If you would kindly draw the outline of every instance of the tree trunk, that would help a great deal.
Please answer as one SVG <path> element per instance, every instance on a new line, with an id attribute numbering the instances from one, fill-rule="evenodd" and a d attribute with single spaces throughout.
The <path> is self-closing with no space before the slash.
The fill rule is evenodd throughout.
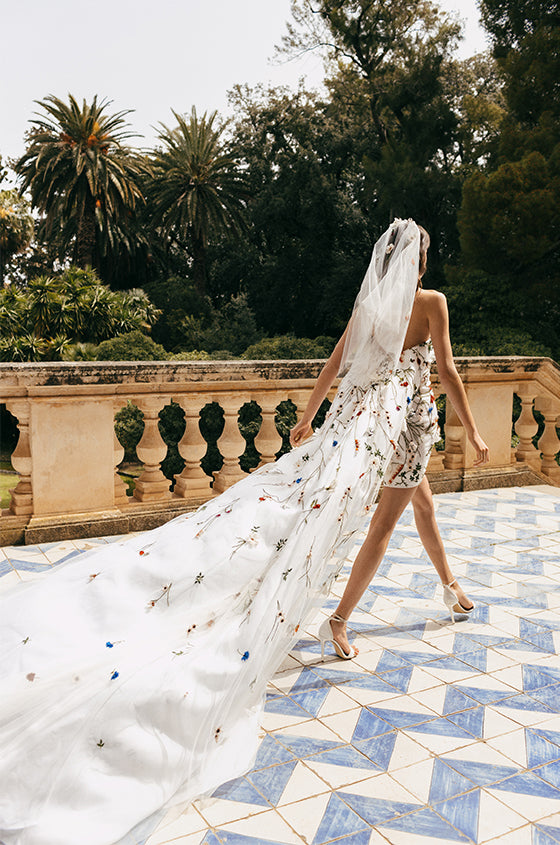
<path id="1" fill-rule="evenodd" d="M 193 243 L 193 280 L 198 293 L 202 296 L 206 296 L 207 267 L 206 264 L 206 249 L 201 236 L 194 236 Z"/>
<path id="2" fill-rule="evenodd" d="M 86 198 L 78 224 L 76 240 L 76 264 L 83 269 L 88 269 L 93 268 L 96 236 L 95 203 L 94 199 L 89 192 Z"/>

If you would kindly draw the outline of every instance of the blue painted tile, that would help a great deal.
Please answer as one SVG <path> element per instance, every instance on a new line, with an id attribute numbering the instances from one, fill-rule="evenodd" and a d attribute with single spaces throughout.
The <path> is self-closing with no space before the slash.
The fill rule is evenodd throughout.
<path id="1" fill-rule="evenodd" d="M 412 833 L 419 837 L 428 837 L 431 839 L 445 839 L 460 842 L 469 842 L 467 837 L 454 828 L 431 809 L 423 809 L 383 823 L 385 827 Z"/>
<path id="2" fill-rule="evenodd" d="M 455 828 L 471 840 L 477 843 L 478 839 L 478 824 L 480 801 L 480 789 L 475 789 L 471 791 L 434 805 L 433 809 Z"/>
<path id="3" fill-rule="evenodd" d="M 560 789 L 560 760 L 556 760 L 533 770 L 535 774 L 557 789 Z"/>
<path id="4" fill-rule="evenodd" d="M 412 665 L 408 668 L 403 668 L 384 673 L 377 672 L 380 678 L 388 683 L 400 692 L 405 693 L 407 692 L 413 670 Z"/>
<path id="5" fill-rule="evenodd" d="M 520 619 L 520 638 L 537 646 L 543 650 L 551 653 L 555 653 L 555 648 L 552 633 L 551 631 L 526 619 Z"/>
<path id="6" fill-rule="evenodd" d="M 472 790 L 475 785 L 472 780 L 465 777 L 455 770 L 446 765 L 441 759 L 436 758 L 433 766 L 428 803 L 432 805 L 440 801 L 447 800 L 465 792 Z"/>
<path id="7" fill-rule="evenodd" d="M 371 837 L 371 830 L 368 826 L 368 828 L 356 833 L 333 840 L 331 840 L 332 845 L 369 845 Z"/>
<path id="8" fill-rule="evenodd" d="M 437 718 L 434 714 L 430 714 L 414 713 L 406 711 L 395 710 L 373 706 L 367 708 L 375 715 L 387 722 L 394 727 L 399 728 L 408 728 L 412 726 L 427 722 Z"/>
<path id="9" fill-rule="evenodd" d="M 296 693 L 300 693 L 315 689 L 323 688 L 329 686 L 328 682 L 316 672 L 308 668 L 304 668 L 289 691 L 289 694 Z"/>
<path id="10" fill-rule="evenodd" d="M 367 829 L 365 822 L 360 816 L 347 806 L 336 793 L 332 793 L 323 816 L 313 841 L 313 845 L 321 845 L 345 834 L 353 834 Z"/>
<path id="11" fill-rule="evenodd" d="M 274 806 L 276 806 L 281 797 L 284 790 L 291 777 L 291 776 L 298 761 L 293 761 L 282 765 L 274 766 L 260 771 L 248 773 L 247 777 L 248 781 Z"/>
<path id="12" fill-rule="evenodd" d="M 308 718 L 310 714 L 308 710 L 306 710 L 288 696 L 282 696 L 269 699 L 266 703 L 265 712 L 291 716 L 300 716 L 302 720 Z"/>
<path id="13" fill-rule="evenodd" d="M 404 814 L 418 809 L 420 805 L 416 804 L 408 803 L 372 798 L 341 791 L 339 792 L 340 797 L 363 819 L 369 824 L 375 826 L 386 823 L 388 821 Z"/>
<path id="14" fill-rule="evenodd" d="M 279 733 L 276 736 L 279 742 L 299 758 L 303 758 L 315 754 L 345 745 L 342 741 L 338 742 L 329 740 L 318 740 L 310 738 Z"/>
<path id="15" fill-rule="evenodd" d="M 294 694 L 290 694 L 291 699 L 297 704 L 313 716 L 317 716 L 329 693 L 332 687 L 328 686 L 323 689 L 311 689 L 303 693 Z"/>
<path id="16" fill-rule="evenodd" d="M 220 798 L 232 801 L 242 802 L 255 805 L 270 807 L 269 803 L 255 788 L 255 787 L 244 778 L 240 777 L 225 783 L 220 786 L 212 793 L 212 797 Z"/>
<path id="17" fill-rule="evenodd" d="M 461 654 L 461 658 L 450 656 L 439 658 L 429 663 L 425 664 L 424 668 L 428 671 L 432 668 L 437 671 L 441 669 L 449 671 L 455 671 L 465 673 L 472 671 L 472 666 L 463 661 L 463 654 Z"/>
<path id="18" fill-rule="evenodd" d="M 496 690 L 490 690 L 483 688 L 478 688 L 474 686 L 462 685 L 461 688 L 467 695 L 482 704 L 491 704 L 499 702 L 502 707 L 505 701 L 515 695 L 513 691 Z"/>
<path id="19" fill-rule="evenodd" d="M 557 845 L 560 841 L 560 828 L 549 826 L 538 823 L 533 829 L 533 836 L 532 841 L 533 845 Z"/>
<path id="20" fill-rule="evenodd" d="M 543 730 L 536 728 L 530 728 L 525 731 L 528 765 L 530 768 L 560 759 L 560 732 L 555 732 Z"/>
<path id="21" fill-rule="evenodd" d="M 443 758 L 446 764 L 479 786 L 488 786 L 497 782 L 518 774 L 519 769 L 511 767 L 499 766 L 471 761 Z"/>
<path id="22" fill-rule="evenodd" d="M 352 745 L 347 745 L 325 751 L 306 758 L 319 763 L 353 768 L 370 769 L 378 771 L 380 767 L 373 763 L 370 759 L 362 754 Z"/>
<path id="23" fill-rule="evenodd" d="M 560 684 L 554 684 L 556 685 L 547 686 L 532 692 L 530 696 L 542 704 L 546 705 L 551 711 L 558 713 L 560 712 Z"/>
<path id="24" fill-rule="evenodd" d="M 375 671 L 377 674 L 384 673 L 394 670 L 403 668 L 410 669 L 411 662 L 406 659 L 402 653 L 397 654 L 385 649 L 382 654 L 377 664 Z"/>
<path id="25" fill-rule="evenodd" d="M 21 560 L 12 558 L 11 563 L 14 569 L 23 571 L 34 572 L 43 572 L 52 570 L 52 566 L 43 559 L 42 563 L 28 560 Z"/>
<path id="26" fill-rule="evenodd" d="M 478 702 L 463 692 L 460 688 L 453 686 L 448 686 L 446 690 L 443 711 L 443 716 L 473 708 L 478 706 Z"/>
<path id="27" fill-rule="evenodd" d="M 363 707 L 361 710 L 360 715 L 356 724 L 352 738 L 353 742 L 381 735 L 392 731 L 394 726 L 389 723 L 389 722 L 367 708 Z"/>
<path id="28" fill-rule="evenodd" d="M 201 842 L 200 845 L 223 845 L 223 840 L 218 838 L 216 834 L 209 831 Z M 223 830 L 222 833 L 226 833 Z"/>
<path id="29" fill-rule="evenodd" d="M 368 739 L 356 741 L 352 743 L 359 751 L 367 757 L 382 771 L 386 771 L 389 765 L 393 752 L 397 736 L 397 732 L 393 731 L 390 733 Z"/>
<path id="30" fill-rule="evenodd" d="M 558 682 L 560 678 L 556 678 L 549 673 L 546 673 L 542 671 L 536 666 L 532 664 L 525 664 L 522 668 L 523 688 L 525 692 L 531 692 Z"/>
<path id="31" fill-rule="evenodd" d="M 493 784 L 492 788 L 504 791 L 548 798 L 560 800 L 560 790 L 546 782 L 531 772 L 524 772 L 516 774 L 497 783 Z"/>
<path id="32" fill-rule="evenodd" d="M 484 725 L 484 720 L 485 708 L 481 706 L 475 709 L 471 709 L 457 713 L 448 715 L 446 719 L 479 739 L 483 739 Z"/>
<path id="33" fill-rule="evenodd" d="M 293 760 L 296 756 L 283 745 L 278 742 L 268 733 L 260 744 L 254 766 L 252 771 L 256 771 L 266 767 L 275 765 Z"/>
<path id="34" fill-rule="evenodd" d="M 0 561 L 0 577 L 9 573 L 13 572 L 14 570 L 13 568 L 7 560 L 3 559 L 1 560 Z"/>
<path id="35" fill-rule="evenodd" d="M 458 725 L 453 723 L 450 718 L 443 718 L 436 719 L 417 725 L 409 726 L 408 730 L 412 732 L 461 738 L 468 740 L 473 740 L 473 735 Z"/>
<path id="36" fill-rule="evenodd" d="M 553 714 L 554 711 L 544 703 L 537 700 L 534 696 L 530 696 L 526 694 L 517 694 L 512 697 L 501 700 L 497 702 L 497 706 L 508 708 L 542 712 Z"/>

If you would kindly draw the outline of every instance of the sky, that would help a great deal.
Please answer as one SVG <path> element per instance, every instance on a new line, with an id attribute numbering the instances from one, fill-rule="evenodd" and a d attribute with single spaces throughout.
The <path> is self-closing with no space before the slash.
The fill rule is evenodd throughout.
<path id="1" fill-rule="evenodd" d="M 152 146 L 160 123 L 175 124 L 171 109 L 186 114 L 194 104 L 199 114 L 216 109 L 222 114 L 228 114 L 227 92 L 236 84 L 287 85 L 294 89 L 303 76 L 308 87 L 320 88 L 323 67 L 320 58 L 315 53 L 283 64 L 271 61 L 290 18 L 290 0 L 80 0 L 16 0 L 2 5 L 2 48 L 0 52 L 0 153 L 4 160 L 22 154 L 24 146 L 23 136 L 37 107 L 33 102 L 52 93 L 63 100 L 70 92 L 80 101 L 95 95 L 112 101 L 111 112 L 126 109 L 134 110 L 127 120 L 141 137 L 132 141 L 138 146 Z M 457 12 L 465 24 L 465 38 L 458 53 L 461 59 L 487 48 L 475 0 L 439 0 L 441 9 Z"/>

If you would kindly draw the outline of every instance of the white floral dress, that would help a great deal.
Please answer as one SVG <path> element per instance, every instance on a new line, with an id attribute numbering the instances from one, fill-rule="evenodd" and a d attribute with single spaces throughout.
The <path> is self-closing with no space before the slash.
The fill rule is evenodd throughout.
<path id="1" fill-rule="evenodd" d="M 399 447 L 401 435 L 415 421 L 407 409 L 416 402 L 412 384 L 425 385 L 429 352 L 416 347 L 405 354 L 395 369 L 388 362 L 371 381 L 345 376 L 323 425 L 308 441 L 273 464 L 264 466 L 195 512 L 182 515 L 152 532 L 87 552 L 40 579 L 23 584 L 2 595 L 0 603 L 0 843 L 12 845 L 113 845 L 142 819 L 165 806 L 194 799 L 250 767 L 257 747 L 258 722 L 267 682 L 293 644 L 313 605 L 321 604 L 372 504 Z"/>

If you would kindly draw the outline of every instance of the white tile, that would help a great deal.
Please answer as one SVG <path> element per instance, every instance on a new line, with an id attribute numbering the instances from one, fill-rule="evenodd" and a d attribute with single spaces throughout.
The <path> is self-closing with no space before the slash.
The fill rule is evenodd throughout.
<path id="1" fill-rule="evenodd" d="M 287 729 L 294 725 L 298 725 L 302 722 L 307 722 L 308 718 L 304 713 L 299 717 L 295 715 L 290 716 L 271 712 L 263 712 L 259 718 L 259 724 L 263 730 L 270 732 Z"/>
<path id="2" fill-rule="evenodd" d="M 521 768 L 527 768 L 527 759 L 525 735 L 525 728 L 520 728 L 515 731 L 491 738 L 485 740 L 488 746 L 500 752 Z"/>
<path id="3" fill-rule="evenodd" d="M 443 713 L 444 704 L 447 691 L 450 688 L 444 684 L 439 684 L 436 686 L 427 690 L 415 692 L 411 696 L 412 699 L 418 702 L 425 707 L 440 715 Z"/>
<path id="4" fill-rule="evenodd" d="M 500 836 L 499 842 L 502 843 L 502 836 L 512 831 L 526 826 L 526 819 L 514 810 L 500 802 L 488 792 L 480 789 L 478 843 L 484 843 Z"/>
<path id="5" fill-rule="evenodd" d="M 325 700 L 318 713 L 318 718 L 322 720 L 327 716 L 345 712 L 346 711 L 356 711 L 356 702 L 338 688 L 334 688 L 329 691 Z"/>
<path id="6" fill-rule="evenodd" d="M 297 764 L 286 786 L 278 803 L 278 807 L 317 795 L 331 792 L 330 786 L 305 764 L 300 761 Z"/>
<path id="7" fill-rule="evenodd" d="M 303 841 L 286 822 L 282 816 L 274 810 L 260 814 L 260 815 L 219 826 L 221 830 L 255 838 L 261 837 L 272 840 L 280 841 L 286 845 L 300 845 Z"/>
<path id="8" fill-rule="evenodd" d="M 299 834 L 304 842 L 311 843 L 319 826 L 331 796 L 330 790 L 328 793 L 317 796 L 279 807 L 278 812 L 283 819 Z"/>
<path id="9" fill-rule="evenodd" d="M 392 773 L 392 777 L 413 796 L 415 800 L 425 804 L 428 800 L 430 791 L 433 767 L 435 758 L 431 757 L 420 762 L 400 768 Z"/>
<path id="10" fill-rule="evenodd" d="M 489 707 L 484 710 L 484 730 L 483 739 L 488 740 L 507 734 L 511 734 L 513 732 L 517 732 L 518 724 L 507 716 L 507 708 L 503 708 L 503 710 L 499 712 Z"/>
<path id="11" fill-rule="evenodd" d="M 505 767 L 511 767 L 511 760 L 484 741 L 478 741 L 460 749 L 450 752 L 445 755 L 450 760 L 457 760 L 473 762 Z"/>
<path id="12" fill-rule="evenodd" d="M 355 708 L 354 710 L 348 711 L 334 715 L 325 716 L 321 716 L 321 720 L 330 730 L 335 732 L 344 742 L 350 742 L 352 738 L 357 722 L 361 713 L 361 708 Z"/>
<path id="13" fill-rule="evenodd" d="M 552 814 L 560 812 L 560 800 L 553 799 L 539 796 L 495 790 L 488 788 L 488 792 L 492 795 L 499 801 L 509 807 L 529 821 L 535 822 Z"/>
<path id="14" fill-rule="evenodd" d="M 431 836 L 428 838 L 424 836 L 420 837 L 415 833 L 410 833 L 405 831 L 393 830 L 387 827 L 381 825 L 377 827 L 379 831 L 390 845 L 424 845 L 424 841 L 430 845 L 457 845 L 457 840 L 451 840 L 439 838 Z"/>
<path id="15" fill-rule="evenodd" d="M 412 695 L 419 692 L 428 691 L 432 691 L 439 688 L 441 686 L 439 680 L 419 666 L 415 666 L 412 673 L 408 686 L 408 694 Z"/>
<path id="16" fill-rule="evenodd" d="M 409 731 L 403 732 L 409 737 L 414 739 L 431 753 L 438 756 L 449 753 L 472 743 L 468 738 L 460 737 L 446 736 Z"/>
<path id="17" fill-rule="evenodd" d="M 228 800 L 226 799 L 217 798 L 202 803 L 198 808 L 199 813 L 208 824 L 208 826 L 215 827 L 220 827 L 224 824 L 230 822 L 240 819 L 244 819 L 253 815 L 266 813 L 268 810 L 266 806 Z"/>
<path id="18" fill-rule="evenodd" d="M 339 737 L 325 724 L 317 720 L 313 719 L 294 726 L 289 729 L 289 734 L 293 736 L 301 736 L 315 739 L 331 741 L 339 741 Z"/>
<path id="19" fill-rule="evenodd" d="M 414 793 L 407 789 L 405 785 L 400 782 L 400 773 L 392 776 L 386 773 L 380 773 L 372 775 L 368 778 L 356 784 L 346 791 L 350 792 L 355 795 L 383 800 L 394 801 L 421 805 Z"/>
<path id="20" fill-rule="evenodd" d="M 370 778 L 372 772 L 371 768 L 367 768 L 361 769 L 356 766 L 349 766 L 349 767 L 320 762 L 312 759 L 306 759 L 306 765 L 316 773 L 321 779 L 327 783 L 332 790 L 337 790 L 355 783 Z"/>
<path id="21" fill-rule="evenodd" d="M 494 670 L 487 669 L 487 673 L 491 676 L 492 680 L 496 680 L 507 685 L 517 692 L 523 691 L 524 686 L 523 681 L 522 665 L 515 665 L 507 668 Z M 493 686 L 492 689 L 496 689 L 498 687 Z"/>
<path id="22" fill-rule="evenodd" d="M 492 705 L 492 709 L 510 719 L 520 725 L 527 727 L 538 725 L 550 719 L 551 715 L 550 711 L 523 710 L 510 707 L 500 707 L 499 701 L 496 705 Z"/>
<path id="23" fill-rule="evenodd" d="M 200 832 L 201 836 L 207 830 L 208 826 L 205 821 L 195 808 L 191 805 L 184 813 L 169 823 L 163 822 L 159 824 L 147 841 L 145 845 L 163 845 L 167 843 L 193 833 Z"/>
<path id="24" fill-rule="evenodd" d="M 406 766 L 410 766 L 418 762 L 428 759 L 432 756 L 428 750 L 409 736 L 399 730 L 388 768 L 388 772 L 392 773 Z"/>

